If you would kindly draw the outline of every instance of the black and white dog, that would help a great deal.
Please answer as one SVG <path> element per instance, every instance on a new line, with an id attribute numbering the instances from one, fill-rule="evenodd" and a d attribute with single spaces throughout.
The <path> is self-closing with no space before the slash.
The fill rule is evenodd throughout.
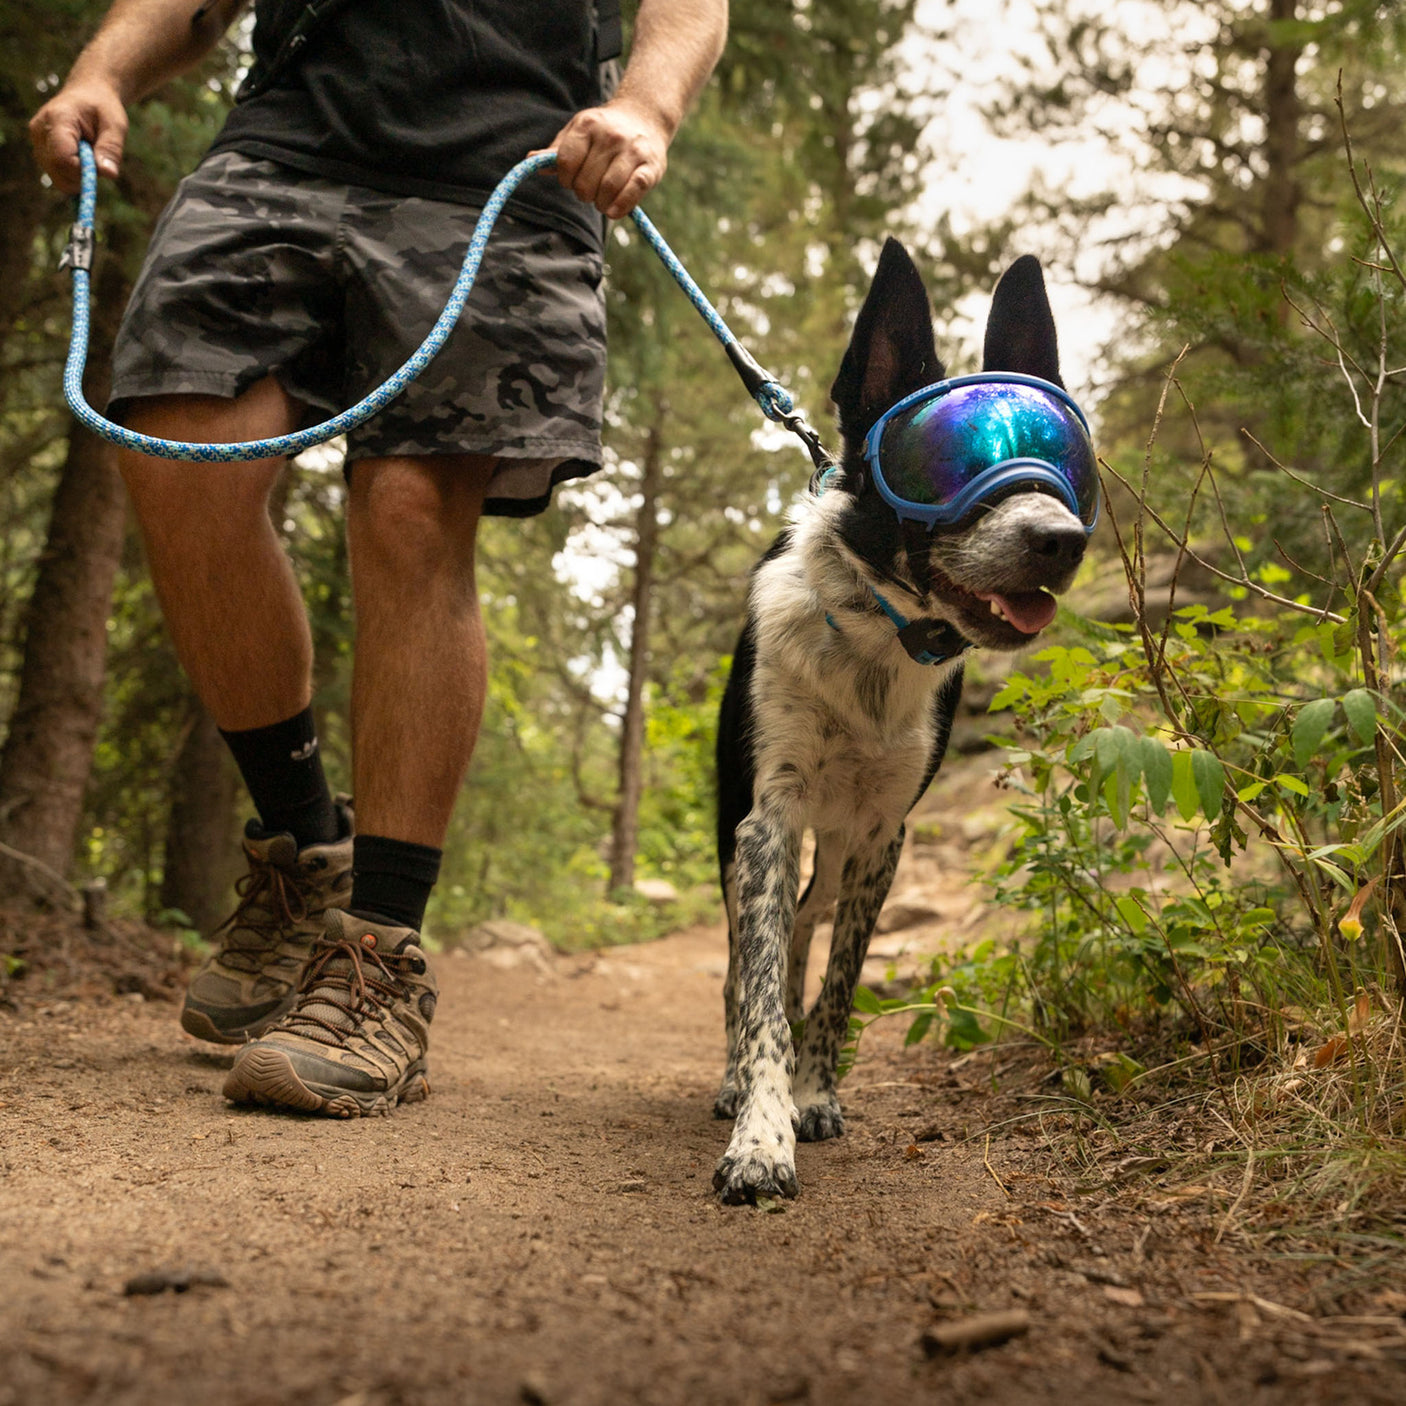
<path id="1" fill-rule="evenodd" d="M 884 412 L 945 375 L 936 354 L 927 291 L 904 248 L 888 241 L 833 388 L 844 448 L 841 466 L 816 484 L 751 577 L 747 622 L 736 649 L 718 726 L 719 856 L 730 929 L 725 999 L 728 1059 L 714 1114 L 737 1122 L 713 1181 L 725 1203 L 796 1194 L 795 1141 L 837 1138 L 844 1130 L 835 1072 L 863 959 L 899 857 L 906 815 L 927 788 L 941 763 L 962 686 L 961 652 L 972 645 L 1010 650 L 1029 643 L 1054 616 L 1053 594 L 1067 589 L 1083 556 L 1090 523 L 1038 484 L 1015 484 L 950 529 L 900 517 L 880 493 L 864 440 Z M 1028 255 L 1009 267 L 995 291 L 985 338 L 984 369 L 1061 386 L 1055 330 L 1038 261 Z M 836 905 L 831 951 L 822 993 L 802 1025 L 804 976 L 812 932 Z M 797 906 L 802 836 L 809 828 L 816 840 L 813 878 Z"/>

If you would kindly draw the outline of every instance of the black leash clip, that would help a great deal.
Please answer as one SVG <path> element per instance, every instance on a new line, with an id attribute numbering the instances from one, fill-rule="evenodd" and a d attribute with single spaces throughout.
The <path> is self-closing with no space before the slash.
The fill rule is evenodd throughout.
<path id="1" fill-rule="evenodd" d="M 817 432 L 809 425 L 801 411 L 795 408 L 790 394 L 751 355 L 740 343 L 734 340 L 724 342 L 725 351 L 750 395 L 757 400 L 767 417 L 797 436 L 805 446 L 818 474 L 835 467 L 835 461 L 824 447 Z"/>

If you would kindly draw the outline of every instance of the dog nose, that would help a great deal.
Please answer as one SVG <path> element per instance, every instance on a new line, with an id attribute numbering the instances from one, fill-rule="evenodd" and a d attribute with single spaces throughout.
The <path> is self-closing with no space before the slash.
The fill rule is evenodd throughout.
<path id="1" fill-rule="evenodd" d="M 1088 538 L 1082 526 L 1076 523 L 1065 525 L 1028 525 L 1025 532 L 1026 548 L 1031 557 L 1061 571 L 1071 570 L 1079 565 L 1085 552 Z"/>

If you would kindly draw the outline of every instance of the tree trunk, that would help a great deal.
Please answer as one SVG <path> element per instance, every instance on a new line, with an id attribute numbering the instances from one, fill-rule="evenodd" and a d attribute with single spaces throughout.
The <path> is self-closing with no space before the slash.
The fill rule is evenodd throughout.
<path id="1" fill-rule="evenodd" d="M 161 909 L 181 911 L 199 931 L 209 933 L 224 916 L 229 888 L 239 869 L 238 851 L 233 843 L 235 806 L 238 790 L 238 773 L 215 721 L 192 693 L 184 733 L 173 766 L 159 903 Z"/>
<path id="2" fill-rule="evenodd" d="M 64 876 L 69 872 L 102 708 L 107 646 L 106 626 L 125 534 L 126 498 L 116 467 L 116 449 L 74 423 L 70 432 L 66 459 L 54 499 L 48 536 L 23 624 L 24 647 L 17 698 L 0 760 L 0 842 Z M 103 404 L 109 382 L 111 343 L 130 288 L 118 250 L 106 257 L 95 283 L 93 346 L 84 387 L 91 401 Z M 36 869 L 0 854 L 0 897 L 36 896 L 53 888 L 36 882 Z"/>
<path id="3" fill-rule="evenodd" d="M 1303 194 L 1298 173 L 1301 106 L 1297 89 L 1296 65 L 1305 48 L 1301 42 L 1278 44 L 1270 43 L 1267 50 L 1264 96 L 1266 174 L 1262 184 L 1262 239 L 1264 251 L 1286 257 L 1295 250 L 1298 231 L 1298 214 Z M 1270 22 L 1283 23 L 1297 19 L 1297 0 L 1270 0 Z M 1289 311 L 1286 303 L 1281 310 L 1285 315 Z"/>
<path id="4" fill-rule="evenodd" d="M 618 765 L 618 796 L 614 812 L 610 853 L 610 890 L 633 887 L 638 825 L 638 812 L 643 787 L 644 691 L 649 661 L 649 638 L 653 583 L 659 533 L 658 499 L 662 482 L 662 429 L 669 408 L 661 396 L 657 403 L 655 418 L 646 438 L 641 489 L 643 500 L 637 516 L 636 555 L 632 599 L 633 618 L 631 631 L 627 699 L 621 734 Z"/>
<path id="5" fill-rule="evenodd" d="M 52 197 L 41 184 L 24 124 L 28 114 L 24 104 L 9 84 L 0 84 L 0 181 L 0 346 L 6 341 L 30 292 L 34 239 Z"/>

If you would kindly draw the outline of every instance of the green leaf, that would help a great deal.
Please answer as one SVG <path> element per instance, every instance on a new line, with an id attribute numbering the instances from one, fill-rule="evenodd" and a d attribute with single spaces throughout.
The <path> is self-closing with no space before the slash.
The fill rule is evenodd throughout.
<path id="1" fill-rule="evenodd" d="M 1194 775 L 1192 758 L 1196 754 L 1188 750 L 1179 750 L 1173 754 L 1172 793 L 1181 819 L 1190 822 L 1198 811 L 1198 793 Z"/>
<path id="2" fill-rule="evenodd" d="M 1093 1093 L 1091 1081 L 1086 1070 L 1078 1067 L 1070 1067 L 1061 1071 L 1061 1083 L 1065 1091 L 1073 1098 L 1084 1103 L 1092 1102 Z"/>
<path id="3" fill-rule="evenodd" d="M 1136 899 L 1129 895 L 1122 895 L 1116 899 L 1115 906 L 1118 913 L 1133 934 L 1137 936 L 1145 932 L 1149 925 L 1149 917 Z"/>
<path id="4" fill-rule="evenodd" d="M 1119 1053 L 1111 1059 L 1101 1065 L 1098 1072 L 1109 1088 L 1115 1093 L 1120 1093 L 1145 1071 L 1144 1066 L 1125 1054 Z"/>
<path id="5" fill-rule="evenodd" d="M 1099 729 L 1086 734 L 1075 742 L 1071 747 L 1068 754 L 1068 759 L 1072 763 L 1084 760 L 1095 753 L 1098 737 L 1103 729 Z"/>
<path id="6" fill-rule="evenodd" d="M 883 1007 L 880 998 L 870 989 L 860 984 L 856 989 L 853 1000 L 854 1009 L 870 1015 L 878 1016 L 883 1014 Z"/>
<path id="7" fill-rule="evenodd" d="M 1337 706 L 1334 699 L 1319 699 L 1302 706 L 1290 732 L 1296 766 L 1303 768 L 1317 752 Z"/>
<path id="8" fill-rule="evenodd" d="M 1300 778 L 1284 773 L 1280 773 L 1274 777 L 1275 784 L 1284 790 L 1292 792 L 1302 797 L 1307 798 L 1309 794 L 1309 789 L 1306 783 Z"/>
<path id="9" fill-rule="evenodd" d="M 1151 737 L 1143 737 L 1139 747 L 1142 769 L 1146 782 L 1148 802 L 1153 814 L 1161 814 L 1165 808 L 1171 791 L 1173 776 L 1173 757 L 1164 744 Z"/>
<path id="10" fill-rule="evenodd" d="M 944 1042 L 950 1047 L 961 1049 L 972 1049 L 979 1045 L 990 1042 L 991 1037 L 981 1026 L 975 1015 L 970 1010 L 956 1009 L 949 1009 L 947 1030 Z"/>
<path id="11" fill-rule="evenodd" d="M 1126 826 L 1129 814 L 1131 794 L 1125 768 L 1117 767 L 1105 780 L 1102 791 L 1110 816 L 1117 827 L 1121 830 Z"/>
<path id="12" fill-rule="evenodd" d="M 1214 819 L 1220 812 L 1222 792 L 1224 788 L 1225 776 L 1223 765 L 1212 753 L 1196 749 L 1191 754 L 1192 760 L 1191 764 L 1195 787 L 1204 813 L 1208 819 Z"/>
<path id="13" fill-rule="evenodd" d="M 1095 770 L 1092 779 L 1096 786 L 1103 780 L 1103 791 L 1111 816 L 1120 829 L 1127 825 L 1133 787 L 1141 771 L 1140 740 L 1129 728 L 1120 725 L 1098 730 L 1094 733 Z"/>
<path id="14" fill-rule="evenodd" d="M 923 1012 L 916 1017 L 905 1035 L 904 1046 L 909 1047 L 921 1041 L 926 1035 L 935 1017 L 935 1012 Z"/>
<path id="15" fill-rule="evenodd" d="M 1351 730 L 1364 745 L 1372 743 L 1375 735 L 1377 722 L 1376 700 L 1370 691 L 1358 688 L 1351 691 L 1342 697 L 1341 702 Z"/>

